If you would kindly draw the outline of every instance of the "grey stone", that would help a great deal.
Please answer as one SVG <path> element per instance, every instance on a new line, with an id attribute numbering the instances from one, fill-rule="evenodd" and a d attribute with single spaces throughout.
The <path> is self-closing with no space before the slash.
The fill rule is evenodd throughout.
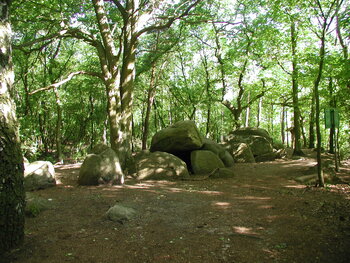
<path id="1" fill-rule="evenodd" d="M 123 183 L 124 179 L 124 175 L 121 167 L 119 159 L 117 155 L 111 148 L 107 148 L 106 150 L 102 152 L 99 156 L 101 157 L 100 169 L 100 179 L 102 179 L 104 183 L 113 183 L 111 184 L 119 183 Z"/>
<path id="2" fill-rule="evenodd" d="M 120 205 L 117 204 L 110 208 L 106 213 L 107 218 L 112 221 L 117 222 L 122 222 L 127 221 L 135 217 L 136 213 L 136 212 L 133 208 L 127 207 Z"/>
<path id="3" fill-rule="evenodd" d="M 195 174 L 205 174 L 210 173 L 217 168 L 224 168 L 225 166 L 223 162 L 221 160 L 217 155 L 210 151 L 202 150 L 196 150 L 191 152 L 191 161 L 192 169 Z"/>
<path id="4" fill-rule="evenodd" d="M 251 141 L 249 145 L 252 152 L 254 156 L 265 155 L 263 154 L 271 153 L 273 152 L 273 148 L 269 140 L 264 137 L 258 136 L 252 136 L 251 139 Z"/>
<path id="5" fill-rule="evenodd" d="M 255 159 L 253 154 L 249 146 L 245 143 L 241 143 L 238 147 L 238 149 L 233 153 L 234 157 L 234 161 L 237 163 L 255 163 Z"/>
<path id="6" fill-rule="evenodd" d="M 35 190 L 48 188 L 56 185 L 55 174 L 55 172 L 54 167 L 52 163 L 47 161 L 38 161 L 25 165 L 24 176 L 24 187 L 26 191 L 31 191 Z"/>
<path id="7" fill-rule="evenodd" d="M 205 138 L 204 137 L 203 142 L 204 143 L 201 149 L 202 150 L 207 150 L 212 152 L 218 156 L 223 162 L 226 167 L 230 167 L 234 165 L 234 161 L 232 155 L 230 155 L 230 153 L 226 151 L 224 146 L 217 143 L 209 139 Z"/>
<path id="8" fill-rule="evenodd" d="M 253 127 L 246 127 L 242 128 L 239 128 L 229 133 L 236 136 L 248 137 L 253 136 L 257 136 L 266 138 L 271 144 L 272 142 L 272 140 L 269 134 L 265 129 Z"/>
<path id="9" fill-rule="evenodd" d="M 143 180 L 150 179 L 157 180 L 174 178 L 185 177 L 189 176 L 187 166 L 185 162 L 176 156 L 169 153 L 163 152 L 152 152 L 142 151 L 134 157 L 134 161 L 133 168 L 129 169 L 134 171 L 134 177 L 139 180 Z"/>
<path id="10" fill-rule="evenodd" d="M 255 161 L 258 162 L 263 162 L 272 161 L 276 159 L 276 153 L 274 152 L 267 152 L 269 153 L 262 154 L 255 157 Z"/>
<path id="11" fill-rule="evenodd" d="M 85 159 L 79 171 L 78 182 L 79 185 L 98 185 L 99 183 L 100 174 L 101 168 L 101 161 L 102 161 L 100 156 L 95 154 L 89 154 Z"/>
<path id="12" fill-rule="evenodd" d="M 185 151 L 189 151 L 201 148 L 203 144 L 201 136 L 194 122 L 192 121 L 180 121 L 158 132 L 153 136 L 150 148 L 151 152 L 159 151 L 171 153 L 181 152 Z"/>
<path id="13" fill-rule="evenodd" d="M 99 154 L 89 154 L 85 159 L 80 169 L 78 179 L 78 185 L 89 185 L 108 184 L 106 183 L 115 184 L 124 184 L 124 175 L 120 165 L 119 159 L 115 152 L 110 148 L 108 148 Z"/>
<path id="14" fill-rule="evenodd" d="M 225 151 L 225 148 L 221 145 L 209 139 L 205 138 L 203 140 L 203 145 L 201 149 L 202 150 L 207 150 L 212 152 L 219 156 L 221 154 Z"/>
<path id="15" fill-rule="evenodd" d="M 231 154 L 227 151 L 226 150 L 220 154 L 219 157 L 223 162 L 226 168 L 227 167 L 232 167 L 234 164 L 234 159 Z"/>
<path id="16" fill-rule="evenodd" d="M 97 144 L 88 152 L 92 154 L 96 154 L 98 155 L 105 151 L 105 150 L 110 149 L 110 147 L 102 143 L 98 143 L 100 144 Z"/>

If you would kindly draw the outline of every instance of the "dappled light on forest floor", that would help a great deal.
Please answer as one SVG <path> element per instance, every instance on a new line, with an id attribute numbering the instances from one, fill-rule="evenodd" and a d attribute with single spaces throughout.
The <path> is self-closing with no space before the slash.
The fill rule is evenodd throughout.
<path id="1" fill-rule="evenodd" d="M 304 189 L 308 187 L 305 185 L 284 185 L 283 187 L 287 188 L 298 189 Z"/>
<path id="2" fill-rule="evenodd" d="M 173 181 L 160 180 L 137 181 L 129 178 L 124 185 L 77 186 L 76 175 L 79 171 L 76 167 L 69 169 L 56 169 L 63 184 L 33 193 L 46 200 L 50 199 L 51 206 L 36 217 L 28 218 L 26 224 L 26 240 L 23 250 L 17 252 L 14 263 L 63 262 L 116 262 L 120 259 L 126 259 L 125 263 L 138 262 L 278 262 L 314 262 L 316 254 L 322 262 L 347 262 L 339 260 L 349 256 L 348 248 L 350 244 L 350 220 L 349 185 L 343 184 L 322 189 L 302 185 L 293 181 L 293 177 L 299 175 L 309 164 L 309 160 L 292 160 L 290 166 L 287 160 L 269 163 L 241 164 L 234 167 L 235 177 L 228 179 L 209 179 L 197 181 Z M 106 211 L 117 204 L 135 210 L 135 217 L 117 222 L 112 222 L 106 218 Z"/>
<path id="3" fill-rule="evenodd" d="M 231 207 L 231 203 L 227 202 L 215 202 L 211 205 L 213 205 L 221 209 L 227 209 Z"/>
<path id="4" fill-rule="evenodd" d="M 239 234 L 252 235 L 258 235 L 258 233 L 254 232 L 252 228 L 240 226 L 234 226 L 233 229 L 234 232 Z"/>

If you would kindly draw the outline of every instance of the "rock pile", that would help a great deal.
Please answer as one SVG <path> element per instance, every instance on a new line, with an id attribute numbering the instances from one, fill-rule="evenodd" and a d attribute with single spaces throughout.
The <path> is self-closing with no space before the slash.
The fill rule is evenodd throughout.
<path id="1" fill-rule="evenodd" d="M 242 128 L 232 131 L 225 139 L 223 145 L 228 152 L 231 153 L 234 158 L 235 162 L 256 162 L 273 161 L 277 157 L 276 150 L 274 150 L 271 138 L 266 130 L 259 128 L 245 127 L 247 128 Z"/>
<path id="2" fill-rule="evenodd" d="M 158 132 L 153 136 L 150 149 L 151 152 L 159 151 L 162 152 L 166 152 L 176 156 L 181 159 L 186 163 L 189 170 L 195 174 L 204 174 L 209 173 L 218 168 L 232 167 L 234 163 L 233 157 L 226 151 L 224 147 L 213 141 L 205 138 L 200 133 L 193 121 L 180 121 Z"/>

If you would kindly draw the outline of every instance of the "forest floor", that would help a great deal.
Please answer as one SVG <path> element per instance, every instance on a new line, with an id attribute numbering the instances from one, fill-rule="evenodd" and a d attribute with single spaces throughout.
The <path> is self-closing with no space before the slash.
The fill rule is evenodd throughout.
<path id="1" fill-rule="evenodd" d="M 24 246 L 5 257 L 0 258 L 0 262 L 37 263 L 45 262 L 124 263 L 163 262 L 228 262 L 232 263 L 257 262 L 333 262 L 350 262 L 350 188 L 348 184 L 328 185 L 322 189 L 299 184 L 294 179 L 305 174 L 316 162 L 312 155 L 295 160 L 278 160 L 271 162 L 251 164 L 237 164 L 232 168 L 236 177 L 229 179 L 209 179 L 201 181 L 150 181 L 136 182 L 128 179 L 124 186 L 81 187 L 76 184 L 79 164 L 56 166 L 56 172 L 60 183 L 55 187 L 34 192 L 35 194 L 51 201 L 51 208 L 34 217 L 26 219 Z M 105 212 L 116 203 L 133 208 L 138 212 L 136 217 L 122 224 L 110 221 L 105 216 Z M 344 162 L 338 176 L 346 182 L 350 183 L 350 162 Z"/>

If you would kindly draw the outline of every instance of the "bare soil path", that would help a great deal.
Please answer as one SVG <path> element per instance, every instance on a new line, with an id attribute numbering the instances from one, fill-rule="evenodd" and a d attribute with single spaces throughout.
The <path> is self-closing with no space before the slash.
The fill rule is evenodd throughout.
<path id="1" fill-rule="evenodd" d="M 129 180 L 124 186 L 81 187 L 76 184 L 79 165 L 67 165 L 55 167 L 61 183 L 56 187 L 34 193 L 51 201 L 53 207 L 32 218 L 26 218 L 26 237 L 23 247 L 0 259 L 0 262 L 29 263 L 50 262 L 54 263 L 69 262 L 89 263 L 174 262 L 229 262 L 233 263 L 256 262 L 345 262 L 350 262 L 350 189 L 348 184 L 330 185 L 323 190 L 298 184 L 293 179 L 304 174 L 316 162 L 311 158 L 303 158 L 299 160 L 280 160 L 272 162 L 252 164 L 236 164 L 233 168 L 236 177 L 229 179 L 211 179 L 200 181 L 151 181 L 137 182 Z M 137 212 L 137 217 L 123 224 L 110 221 L 104 217 L 106 210 L 117 203 L 134 208 Z M 339 174 L 343 180 L 350 180 L 350 165 L 345 165 Z"/>

